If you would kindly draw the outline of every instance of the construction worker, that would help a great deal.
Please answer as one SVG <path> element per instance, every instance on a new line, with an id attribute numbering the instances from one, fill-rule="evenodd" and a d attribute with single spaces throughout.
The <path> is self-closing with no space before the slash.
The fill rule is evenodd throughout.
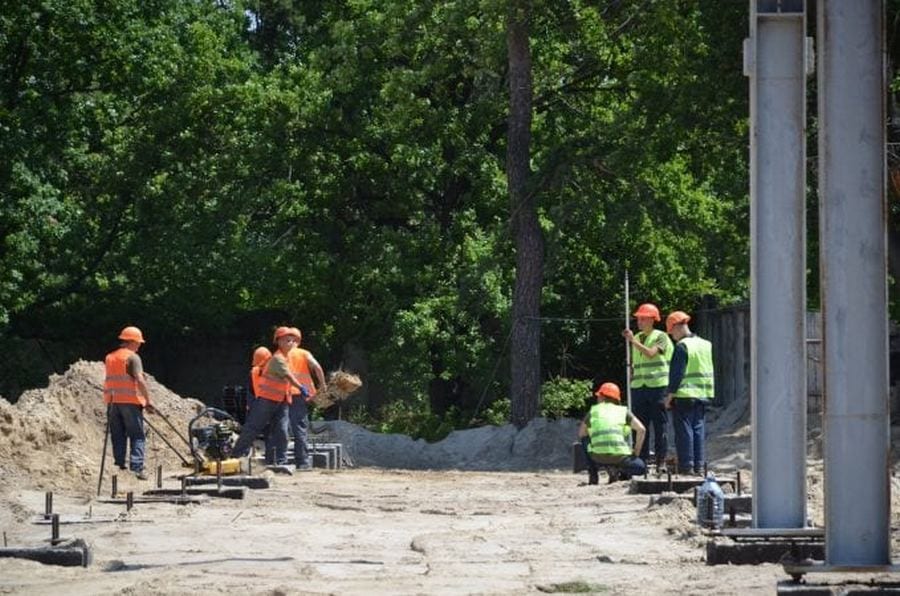
<path id="1" fill-rule="evenodd" d="M 313 469 L 309 458 L 308 435 L 309 424 L 308 403 L 313 399 L 317 392 L 316 385 L 313 380 L 313 373 L 318 383 L 318 389 L 325 389 L 325 377 L 323 369 L 311 353 L 299 347 L 302 340 L 302 335 L 299 329 L 291 326 L 290 330 L 297 336 L 297 342 L 288 355 L 290 370 L 302 385 L 302 389 L 292 388 L 292 402 L 289 408 L 289 414 L 291 433 L 294 439 L 294 456 L 296 470 L 307 471 Z"/>
<path id="2" fill-rule="evenodd" d="M 263 368 L 256 390 L 256 400 L 251 410 L 232 451 L 234 457 L 242 457 L 248 453 L 254 439 L 270 425 L 268 441 L 276 445 L 282 444 L 286 445 L 287 421 L 287 408 L 291 401 L 291 386 L 300 388 L 301 384 L 289 370 L 288 357 L 290 350 L 297 343 L 297 338 L 288 327 L 283 326 L 276 329 L 273 340 L 276 345 L 276 350 L 268 360 Z"/>
<path id="3" fill-rule="evenodd" d="M 630 344 L 632 352 L 631 407 L 636 416 L 646 424 L 648 428 L 652 427 L 656 465 L 658 470 L 664 469 L 668 449 L 667 430 L 667 414 L 665 408 L 665 391 L 667 386 L 670 360 L 674 346 L 666 333 L 654 328 L 654 323 L 661 320 L 659 309 L 651 303 L 640 304 L 634 315 L 640 332 L 636 335 L 629 329 L 623 330 L 623 335 Z M 649 439 L 644 443 L 640 456 L 645 462 L 649 462 L 650 443 Z"/>
<path id="4" fill-rule="evenodd" d="M 684 311 L 674 311 L 667 316 L 666 323 L 667 331 L 676 343 L 670 366 L 665 408 L 672 409 L 678 462 L 678 472 L 700 474 L 705 460 L 704 444 L 705 440 L 705 406 L 714 396 L 714 369 L 711 343 L 692 333 L 687 323 L 692 319 Z"/>
<path id="5" fill-rule="evenodd" d="M 254 350 L 250 374 L 251 384 L 251 394 L 248 399 L 247 416 L 261 393 L 260 385 L 262 380 L 262 375 L 269 360 L 272 356 L 271 350 L 261 345 Z M 267 465 L 277 464 L 279 465 L 286 464 L 286 458 L 282 455 L 281 460 L 277 460 L 276 455 L 279 448 L 284 455 L 287 443 L 286 430 L 275 433 L 274 439 L 279 440 L 283 445 L 276 446 L 272 433 L 273 424 L 267 424 L 262 433 L 265 438 L 265 447 L 264 460 Z M 286 424 L 285 419 L 286 414 L 281 414 L 282 427 Z"/>
<path id="6" fill-rule="evenodd" d="M 628 479 L 635 475 L 643 475 L 646 471 L 646 463 L 638 456 L 644 441 L 646 430 L 640 420 L 621 404 L 620 388 L 615 383 L 607 382 L 601 384 L 594 394 L 597 400 L 579 426 L 578 435 L 587 458 L 589 475 L 588 485 L 598 484 L 599 466 L 606 466 L 609 482 Z M 630 447 L 631 429 L 636 433 L 634 448 Z"/>
<path id="7" fill-rule="evenodd" d="M 141 358 L 136 354 L 145 341 L 141 330 L 134 326 L 127 326 L 119 333 L 120 347 L 105 356 L 104 401 L 107 405 L 107 415 L 115 465 L 123 470 L 130 469 L 140 481 L 147 479 L 144 469 L 145 434 L 143 412 L 153 413 L 153 407 L 145 380 Z M 129 461 L 127 468 L 125 462 L 127 444 L 130 444 Z"/>

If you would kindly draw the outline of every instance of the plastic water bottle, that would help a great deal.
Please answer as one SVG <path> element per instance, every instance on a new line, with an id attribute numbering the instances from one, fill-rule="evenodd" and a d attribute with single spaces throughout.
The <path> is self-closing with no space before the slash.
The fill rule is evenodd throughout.
<path id="1" fill-rule="evenodd" d="M 703 527 L 719 529 L 723 527 L 724 523 L 724 494 L 719 484 L 717 483 L 713 474 L 709 473 L 704 481 L 697 491 L 697 523 Z"/>

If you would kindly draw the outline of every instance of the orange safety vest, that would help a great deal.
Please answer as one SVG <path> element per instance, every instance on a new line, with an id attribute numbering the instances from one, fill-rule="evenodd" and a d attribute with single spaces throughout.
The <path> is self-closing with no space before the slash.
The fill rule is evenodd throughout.
<path id="1" fill-rule="evenodd" d="M 289 368 L 301 385 L 306 386 L 310 398 L 316 395 L 316 388 L 310 372 L 307 357 L 312 355 L 306 350 L 296 347 L 291 349 L 288 355 L 289 361 Z M 294 396 L 300 393 L 299 389 L 291 385 L 291 392 Z"/>
<path id="2" fill-rule="evenodd" d="M 273 401 L 278 402 L 286 401 L 290 404 L 292 402 L 290 390 L 291 386 L 287 379 L 281 379 L 276 377 L 270 373 L 270 366 L 275 357 L 274 355 L 265 365 L 261 375 L 258 375 L 258 381 L 254 389 L 256 397 Z"/>
<path id="3" fill-rule="evenodd" d="M 131 404 L 145 406 L 147 401 L 140 393 L 136 379 L 127 372 L 127 360 L 136 353 L 123 347 L 108 354 L 105 359 L 106 374 L 104 386 L 104 403 Z"/>
<path id="4" fill-rule="evenodd" d="M 250 373 L 251 381 L 251 385 L 252 391 L 254 396 L 258 396 L 260 391 L 259 387 L 262 374 L 264 368 L 268 361 L 260 366 L 253 366 Z"/>

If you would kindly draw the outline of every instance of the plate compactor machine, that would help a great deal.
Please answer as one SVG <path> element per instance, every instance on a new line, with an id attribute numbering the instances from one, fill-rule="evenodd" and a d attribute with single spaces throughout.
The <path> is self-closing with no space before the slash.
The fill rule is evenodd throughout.
<path id="1" fill-rule="evenodd" d="M 214 475 L 232 475 L 241 473 L 240 459 L 232 457 L 232 450 L 240 431 L 240 425 L 234 417 L 225 411 L 211 407 L 206 407 L 197 414 L 188 424 L 188 433 L 191 440 L 191 450 L 195 465 L 195 472 Z"/>

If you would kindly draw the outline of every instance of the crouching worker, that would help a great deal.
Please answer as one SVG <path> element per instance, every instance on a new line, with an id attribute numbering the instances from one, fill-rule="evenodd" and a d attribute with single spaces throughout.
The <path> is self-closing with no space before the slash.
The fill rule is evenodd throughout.
<path id="1" fill-rule="evenodd" d="M 599 466 L 604 466 L 607 470 L 610 482 L 629 479 L 633 476 L 646 474 L 646 463 L 638 457 L 645 438 L 646 430 L 643 424 L 626 407 L 621 405 L 620 389 L 615 383 L 607 382 L 601 385 L 595 393 L 598 403 L 592 406 L 579 427 L 578 435 L 587 457 L 590 485 L 598 484 Z M 631 430 L 635 431 L 636 438 L 634 448 L 629 445 Z"/>
<path id="2" fill-rule="evenodd" d="M 242 457 L 248 454 L 254 439 L 269 427 L 266 442 L 275 445 L 287 443 L 287 434 L 288 406 L 291 402 L 291 387 L 302 387 L 289 369 L 288 354 L 297 342 L 297 338 L 288 327 L 279 327 L 274 334 L 274 339 L 277 349 L 262 367 L 261 374 L 256 386 L 256 398 L 249 412 L 248 417 L 232 450 L 233 457 Z"/>

